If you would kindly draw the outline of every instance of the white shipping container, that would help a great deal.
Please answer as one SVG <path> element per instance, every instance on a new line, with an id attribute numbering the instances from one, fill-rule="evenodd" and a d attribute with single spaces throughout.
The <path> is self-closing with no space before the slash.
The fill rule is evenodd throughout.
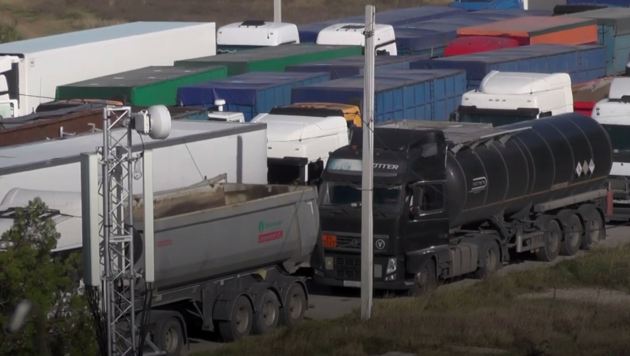
<path id="1" fill-rule="evenodd" d="M 39 38 L 8 43 L 0 45 L 0 116 L 5 118 L 31 114 L 39 104 L 54 100 L 57 86 L 150 66 L 173 66 L 174 61 L 216 55 L 216 23 L 178 22 L 135 22 L 130 23 Z"/>

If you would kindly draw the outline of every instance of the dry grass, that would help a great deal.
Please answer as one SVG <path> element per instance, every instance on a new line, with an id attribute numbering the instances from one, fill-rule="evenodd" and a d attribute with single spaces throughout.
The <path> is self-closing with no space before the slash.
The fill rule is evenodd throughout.
<path id="1" fill-rule="evenodd" d="M 279 329 L 275 333 L 261 337 L 252 337 L 210 353 L 201 353 L 196 355 L 258 355 L 262 356 L 301 355 L 379 355 L 390 351 L 411 352 L 420 355 L 470 355 L 471 351 L 455 351 L 454 346 L 494 348 L 505 350 L 508 355 L 630 355 L 630 296 L 624 295 L 621 303 L 582 297 L 585 289 L 612 289 L 626 293 L 630 292 L 630 247 L 608 250 L 597 250 L 587 256 L 560 263 L 554 267 L 512 274 L 504 277 L 489 278 L 470 288 L 441 290 L 421 298 L 392 299 L 376 301 L 371 321 L 364 323 L 359 320 L 358 313 L 334 321 L 316 321 L 304 323 L 293 329 Z M 521 297 L 527 293 L 546 292 L 552 290 L 547 298 Z M 553 290 L 565 289 L 565 298 L 555 298 Z"/>
<path id="2" fill-rule="evenodd" d="M 0 24 L 15 26 L 21 38 L 31 38 L 89 28 L 100 27 L 122 22 L 137 21 L 214 21 L 219 25 L 249 19 L 273 20 L 273 0 L 234 1 L 230 0 L 156 0 L 128 1 L 114 0 L 104 1 L 82 0 L 0 0 Z M 323 0 L 284 0 L 283 5 L 283 21 L 302 24 L 354 15 L 362 15 L 366 4 L 375 4 L 378 12 L 390 9 L 426 5 L 443 5 L 449 2 L 445 0 L 347 0 L 343 1 Z"/>

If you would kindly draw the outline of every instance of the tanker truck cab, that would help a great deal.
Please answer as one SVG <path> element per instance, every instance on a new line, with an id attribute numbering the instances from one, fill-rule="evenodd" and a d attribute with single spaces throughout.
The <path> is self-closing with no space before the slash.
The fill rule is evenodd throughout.
<path id="1" fill-rule="evenodd" d="M 299 44 L 299 33 L 296 25 L 291 23 L 269 22 L 258 20 L 248 20 L 241 23 L 233 23 L 220 27 L 217 32 L 217 54 L 228 53 L 263 47 L 270 47 L 291 44 Z"/>
<path id="2" fill-rule="evenodd" d="M 321 30 L 318 35 L 316 42 L 319 45 L 348 45 L 361 46 L 365 47 L 365 39 L 364 34 L 365 28 L 365 24 L 359 23 L 342 23 L 329 26 Z M 374 28 L 374 37 L 375 51 L 376 55 L 384 55 L 397 56 L 396 39 L 394 29 L 391 25 L 380 24 L 376 24 Z"/>
<path id="3" fill-rule="evenodd" d="M 268 183 L 275 184 L 319 185 L 321 175 L 328 160 L 329 153 L 348 144 L 348 130 L 345 118 L 340 110 L 313 108 L 289 107 L 275 107 L 268 113 L 260 114 L 254 118 L 252 122 L 267 124 L 267 137 Z"/>
<path id="4" fill-rule="evenodd" d="M 612 151 L 605 130 L 589 117 L 572 113 L 549 118 L 494 128 L 489 124 L 444 122 L 392 121 L 376 126 L 374 130 L 373 244 L 375 289 L 421 291 L 436 287 L 438 281 L 471 275 L 481 277 L 496 272 L 516 254 L 533 253 L 539 261 L 552 261 L 561 253 L 571 256 L 606 236 L 603 208 L 607 191 L 601 188 L 612 165 Z M 360 129 L 354 129 L 350 144 L 331 153 L 320 188 L 320 220 L 322 236 L 311 257 L 314 281 L 328 286 L 361 287 L 361 221 L 362 137 Z"/>
<path id="5" fill-rule="evenodd" d="M 630 110 L 630 77 L 621 77 L 614 79 L 611 85 L 608 98 L 597 102 L 592 111 L 592 118 L 601 124 L 607 131 L 612 143 L 613 151 L 613 163 L 607 184 L 613 195 L 613 213 L 609 220 L 618 221 L 625 221 L 630 220 Z"/>
<path id="6" fill-rule="evenodd" d="M 465 93 L 456 113 L 450 117 L 452 121 L 490 123 L 497 126 L 573 112 L 573 99 L 570 76 L 565 73 L 555 73 L 551 74 L 539 73 L 501 72 L 493 70 L 484 77 L 478 89 Z"/>

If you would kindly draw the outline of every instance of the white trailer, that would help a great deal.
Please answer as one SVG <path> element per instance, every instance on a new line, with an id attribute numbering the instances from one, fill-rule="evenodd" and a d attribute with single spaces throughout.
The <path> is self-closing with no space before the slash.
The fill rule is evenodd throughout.
<path id="1" fill-rule="evenodd" d="M 206 179 L 226 173 L 228 183 L 267 184 L 267 133 L 265 124 L 182 120 L 173 122 L 170 136 L 164 140 L 153 140 L 145 136 L 141 139 L 134 131 L 134 151 L 139 152 L 143 149 L 153 149 L 153 183 L 155 192 L 187 187 Z M 82 244 L 81 235 L 70 231 L 80 231 L 81 203 L 80 191 L 81 187 L 80 154 L 84 152 L 95 152 L 97 147 L 102 145 L 102 133 L 94 133 L 64 139 L 0 148 L 0 197 L 4 197 L 0 210 L 6 212 L 9 208 L 26 206 L 29 200 L 39 197 L 54 210 L 58 210 L 63 214 L 53 218 L 61 233 L 56 252 L 80 248 Z M 0 234 L 10 228 L 13 222 L 10 216 L 0 214 Z M 134 192 L 141 192 L 141 180 L 134 180 Z"/>
<path id="2" fill-rule="evenodd" d="M 173 61 L 216 55 L 216 23 L 178 22 L 135 22 L 130 23 L 8 43 L 0 45 L 0 115 L 4 118 L 31 114 L 39 104 L 54 100 L 57 86 L 150 66 L 166 66 L 173 65 Z"/>

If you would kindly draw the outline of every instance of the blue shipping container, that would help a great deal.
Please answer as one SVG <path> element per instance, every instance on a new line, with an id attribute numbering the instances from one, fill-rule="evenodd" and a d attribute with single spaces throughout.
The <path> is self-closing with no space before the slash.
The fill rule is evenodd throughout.
<path id="1" fill-rule="evenodd" d="M 477 89 L 482 79 L 492 70 L 519 72 L 528 72 L 551 73 L 564 72 L 569 74 L 573 84 L 581 83 L 604 77 L 606 73 L 605 47 L 597 45 L 587 45 L 575 46 L 548 44 L 533 45 L 501 49 L 496 51 L 475 53 L 431 60 L 419 60 L 410 64 L 410 69 L 461 69 L 466 70 L 468 90 Z"/>
<path id="2" fill-rule="evenodd" d="M 375 122 L 380 123 L 392 119 L 447 120 L 451 112 L 457 108 L 461 101 L 461 97 L 465 91 L 465 73 L 461 70 L 408 70 L 398 69 L 388 70 L 382 69 L 375 72 Z M 293 89 L 292 94 L 292 102 L 327 102 L 349 104 L 361 106 L 364 89 L 364 79 L 362 75 L 351 77 L 343 78 L 324 83 L 316 84 Z"/>
<path id="3" fill-rule="evenodd" d="M 586 4 L 591 5 L 606 5 L 610 7 L 623 7 L 627 8 L 630 7 L 630 0 L 566 0 L 566 5 L 582 5 Z"/>
<path id="4" fill-rule="evenodd" d="M 394 26 L 400 26 L 409 23 L 413 23 L 432 19 L 436 19 L 465 13 L 465 10 L 452 8 L 433 6 L 418 7 L 397 9 L 376 13 L 376 22 L 379 24 L 386 24 Z M 316 42 L 319 32 L 323 29 L 329 26 L 340 23 L 365 23 L 365 16 L 353 16 L 344 18 L 319 22 L 315 23 L 298 26 L 299 36 L 301 43 L 312 42 Z"/>
<path id="5" fill-rule="evenodd" d="M 331 80 L 359 75 L 364 73 L 365 56 L 351 56 L 327 61 L 288 66 L 285 69 L 286 72 L 329 72 Z M 423 57 L 415 56 L 375 56 L 375 67 L 381 69 L 409 69 L 409 64 L 414 61 L 421 59 Z"/>
<path id="6" fill-rule="evenodd" d="M 202 106 L 206 107 L 214 105 L 215 100 L 222 99 L 226 101 L 226 111 L 237 112 L 242 112 L 246 122 L 251 121 L 257 114 L 269 112 L 274 106 L 287 105 L 291 103 L 291 89 L 307 85 L 329 81 L 330 77 L 328 73 L 294 73 L 272 72 L 252 72 L 248 73 L 195 85 L 179 87 L 177 95 L 179 106 Z"/>

